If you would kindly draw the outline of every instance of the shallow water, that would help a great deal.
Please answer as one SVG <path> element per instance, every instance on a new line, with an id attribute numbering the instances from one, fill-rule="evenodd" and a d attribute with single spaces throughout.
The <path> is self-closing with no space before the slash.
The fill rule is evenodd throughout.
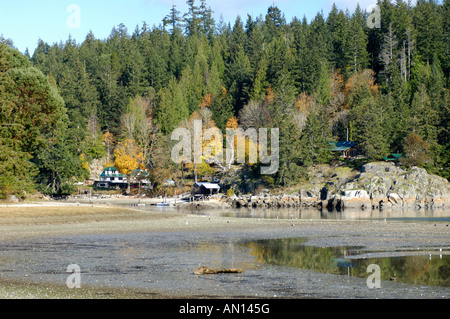
<path id="1" fill-rule="evenodd" d="M 257 256 L 259 261 L 270 264 L 313 270 L 317 272 L 366 278 L 368 277 L 367 269 L 370 264 L 380 265 L 380 279 L 391 280 L 418 285 L 450 287 L 450 255 L 445 254 L 450 251 L 450 247 L 440 248 L 428 247 L 425 255 L 423 249 L 413 249 L 379 250 L 375 251 L 360 247 L 317 247 L 305 245 L 305 241 L 300 238 L 285 238 L 283 239 L 275 239 L 261 240 L 250 243 L 253 255 Z"/>
<path id="2" fill-rule="evenodd" d="M 366 211 L 360 210 L 330 211 L 311 208 L 301 208 L 295 209 L 291 208 L 273 209 L 269 208 L 265 209 L 261 208 L 254 209 L 248 208 L 242 208 L 238 209 L 212 209 L 214 210 L 205 209 L 196 211 L 192 209 L 189 213 L 200 215 L 225 217 L 242 218 L 280 219 L 326 220 L 387 220 L 407 222 L 434 222 L 450 224 L 450 212 L 442 210 L 388 210 L 382 211 L 376 210 Z M 160 211 L 169 212 L 177 212 L 178 210 L 173 207 L 162 207 L 156 208 L 147 204 L 146 206 L 134 206 L 135 209 L 139 209 L 143 211 L 151 211 L 156 209 Z"/>
<path id="3" fill-rule="evenodd" d="M 450 243 L 442 247 L 421 247 L 420 251 L 369 251 L 362 247 L 308 247 L 294 230 L 275 230 L 268 233 L 250 231 L 193 233 L 188 232 L 104 234 L 23 240 L 0 243 L 0 278 L 16 279 L 65 285 L 69 275 L 66 271 L 69 265 L 76 264 L 81 268 L 81 285 L 136 288 L 176 296 L 252 297 L 313 298 L 449 298 L 449 256 L 444 254 L 450 250 Z M 203 265 L 218 269 L 229 268 L 243 268 L 244 273 L 200 276 L 193 275 L 193 270 Z M 367 264 L 378 263 L 381 267 L 381 289 L 369 289 L 367 285 Z M 398 277 L 397 281 L 389 280 L 394 274 Z M 439 249 L 443 249 L 444 256 L 439 254 Z M 265 218 L 276 218 L 271 215 Z"/>

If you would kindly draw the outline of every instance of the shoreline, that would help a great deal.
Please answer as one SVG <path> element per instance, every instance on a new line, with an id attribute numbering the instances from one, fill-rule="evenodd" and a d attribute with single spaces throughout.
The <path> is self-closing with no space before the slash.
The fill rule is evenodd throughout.
<path id="1" fill-rule="evenodd" d="M 294 227 L 315 231 L 319 234 L 326 230 L 365 234 L 395 233 L 406 231 L 414 235 L 423 230 L 430 235 L 442 235 L 450 246 L 450 224 L 446 222 L 436 228 L 436 224 L 411 221 L 406 223 L 393 219 L 388 222 L 380 215 L 378 219 L 309 219 L 289 218 L 281 219 L 211 216 L 196 214 L 199 210 L 191 209 L 183 210 L 183 206 L 169 209 L 155 209 L 144 210 L 131 206 L 130 201 L 120 201 L 123 206 L 101 203 L 94 204 L 66 202 L 55 203 L 39 202 L 22 204 L 0 205 L 0 241 L 32 238 L 36 237 L 91 234 L 141 232 L 194 232 L 233 231 L 247 230 L 262 231 L 273 228 L 280 229 L 288 229 Z M 212 205 L 209 211 L 216 211 L 227 212 L 228 208 Z M 405 236 L 400 236 L 399 243 L 408 241 Z M 431 236 L 428 241 L 433 242 L 435 237 Z M 319 215 L 321 210 L 316 210 Z M 274 209 L 269 211 L 278 211 Z"/>
<path id="2" fill-rule="evenodd" d="M 105 234 L 142 233 L 140 232 L 206 234 L 223 233 L 232 238 L 238 238 L 244 234 L 249 238 L 262 236 L 277 237 L 302 237 L 306 239 L 306 245 L 326 247 L 337 246 L 363 246 L 373 249 L 389 249 L 393 250 L 406 247 L 415 248 L 450 246 L 450 227 L 446 227 L 446 223 L 441 223 L 436 226 L 432 223 L 405 222 L 374 220 L 339 220 L 271 219 L 241 218 L 197 215 L 174 210 L 144 210 L 100 204 L 84 204 L 62 203 L 55 205 L 47 205 L 43 203 L 28 203 L 24 205 L 16 205 L 0 206 L 0 242 L 31 240 L 37 238 L 43 238 Z M 67 287 L 60 285 L 42 284 L 33 282 L 29 289 L 27 281 L 17 281 L 0 277 L 0 298 L 68 298 L 119 299 L 124 298 L 128 299 L 141 298 L 149 299 L 192 298 L 188 296 L 172 296 L 160 291 L 145 291 L 137 289 L 122 289 L 99 287 L 88 287 L 75 292 L 67 292 Z"/>

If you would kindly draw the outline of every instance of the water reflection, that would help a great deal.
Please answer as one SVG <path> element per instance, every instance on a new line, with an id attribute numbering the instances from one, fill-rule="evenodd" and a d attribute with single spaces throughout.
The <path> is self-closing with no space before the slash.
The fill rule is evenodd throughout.
<path id="1" fill-rule="evenodd" d="M 189 211 L 189 213 L 210 216 L 245 218 L 278 219 L 328 220 L 358 220 L 362 219 L 381 220 L 395 220 L 408 221 L 441 222 L 450 224 L 450 213 L 445 211 L 434 211 L 430 210 L 424 211 L 415 210 L 381 211 L 346 210 L 341 212 L 315 209 L 292 209 L 254 209 L 241 208 L 237 209 L 221 209 L 194 211 Z"/>
<path id="2" fill-rule="evenodd" d="M 297 219 L 318 220 L 322 219 L 335 220 L 393 220 L 408 221 L 441 222 L 450 225 L 450 211 L 446 210 L 417 210 L 417 209 L 375 210 L 347 209 L 343 211 L 332 210 L 313 208 L 222 208 L 216 208 L 196 210 L 186 210 L 181 208 L 171 207 L 159 207 L 149 204 L 143 204 L 140 206 L 134 206 L 137 204 L 114 204 L 120 206 L 128 207 L 131 205 L 136 209 L 143 211 L 156 212 L 172 212 L 211 216 L 243 218 L 280 219 Z"/>
<path id="3" fill-rule="evenodd" d="M 177 296 L 203 297 L 207 296 L 224 297 L 234 296 L 255 297 L 324 297 L 353 298 L 357 297 L 380 298 L 432 298 L 448 296 L 449 280 L 449 259 L 450 247 L 443 247 L 442 257 L 438 249 L 430 256 L 418 256 L 400 257 L 396 255 L 412 253 L 405 248 L 390 252 L 367 250 L 363 247 L 334 247 L 322 248 L 306 246 L 302 238 L 269 239 L 251 234 L 233 236 L 229 233 L 128 233 L 124 234 L 103 234 L 54 238 L 47 238 L 0 243 L 0 279 L 15 279 L 66 284 L 67 275 L 67 265 L 75 263 L 82 268 L 82 285 L 137 288 Z M 355 277 L 367 278 L 366 267 L 373 263 L 378 264 L 382 272 L 382 280 L 388 280 L 395 272 L 399 282 L 421 284 L 414 289 L 389 282 L 382 284 L 383 289 L 378 291 L 367 289 L 365 281 Z M 214 269 L 241 268 L 245 270 L 241 275 L 194 276 L 193 270 L 204 264 Z M 278 238 L 285 236 L 283 231 Z"/>
<path id="4" fill-rule="evenodd" d="M 381 270 L 381 280 L 389 280 L 394 278 L 400 282 L 420 285 L 450 287 L 450 255 L 434 252 L 430 254 L 420 254 L 416 251 L 408 253 L 405 249 L 398 255 L 399 251 L 384 255 L 377 251 L 377 257 L 371 258 L 367 257 L 370 252 L 364 251 L 362 247 L 319 247 L 305 246 L 302 238 L 289 238 L 287 239 L 273 239 L 256 241 L 247 244 L 251 249 L 251 254 L 256 257 L 259 262 L 270 264 L 313 270 L 319 272 L 368 278 L 367 268 L 371 263 L 379 266 Z"/>

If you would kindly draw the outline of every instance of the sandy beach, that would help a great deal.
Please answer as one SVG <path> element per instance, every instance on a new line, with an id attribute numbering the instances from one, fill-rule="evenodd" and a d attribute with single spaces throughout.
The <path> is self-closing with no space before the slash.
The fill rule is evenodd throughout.
<path id="1" fill-rule="evenodd" d="M 120 207 L 102 204 L 70 203 L 29 203 L 25 205 L 0 205 L 0 241 L 5 242 L 26 239 L 62 236 L 73 236 L 91 234 L 104 234 L 180 232 L 204 234 L 210 232 L 225 232 L 231 236 L 244 232 L 249 236 L 253 234 L 284 234 L 306 238 L 309 246 L 364 246 L 374 249 L 385 248 L 413 247 L 450 246 L 450 228 L 446 223 L 403 222 L 376 220 L 330 220 L 270 219 L 215 217 L 209 217 L 172 210 L 152 211 L 136 209 L 132 207 Z M 0 278 L 0 298 L 28 298 L 32 297 L 55 298 L 170 298 L 170 295 L 139 291 L 95 288 L 68 292 L 66 287 L 57 288 L 46 285 L 29 285 L 24 282 L 13 281 Z M 57 293 L 59 288 L 63 292 Z"/>

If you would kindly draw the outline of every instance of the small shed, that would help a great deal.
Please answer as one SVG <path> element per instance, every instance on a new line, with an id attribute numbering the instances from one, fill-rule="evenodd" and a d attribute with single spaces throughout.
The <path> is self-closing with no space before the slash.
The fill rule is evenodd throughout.
<path id="1" fill-rule="evenodd" d="M 357 151 L 356 142 L 354 141 L 343 141 L 339 142 L 330 142 L 329 144 L 332 152 L 341 152 L 343 158 L 349 158 L 353 157 L 357 155 Z"/>
<path id="2" fill-rule="evenodd" d="M 398 153 L 393 153 L 386 157 L 383 157 L 383 161 L 384 160 L 388 162 L 395 162 L 399 160 L 403 155 Z"/>
<path id="3" fill-rule="evenodd" d="M 193 185 L 193 190 L 194 194 L 196 194 L 207 195 L 207 196 L 219 193 L 221 188 L 220 187 L 218 184 L 212 183 L 202 182 L 198 182 Z"/>

